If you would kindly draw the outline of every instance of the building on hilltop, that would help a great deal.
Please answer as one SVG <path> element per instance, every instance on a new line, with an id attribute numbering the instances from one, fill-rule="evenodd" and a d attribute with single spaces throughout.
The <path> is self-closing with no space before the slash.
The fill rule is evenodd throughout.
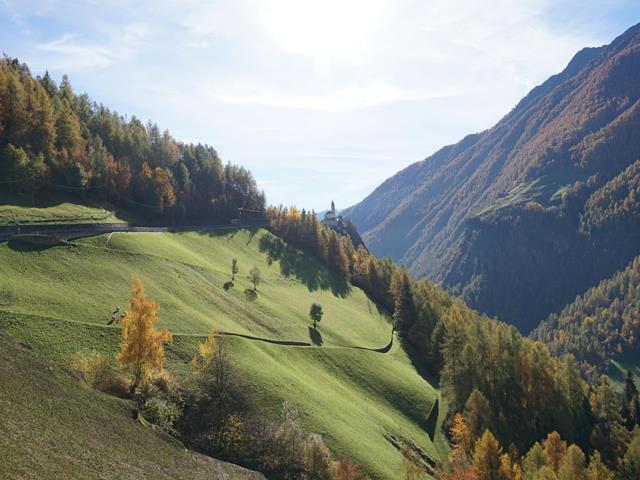
<path id="1" fill-rule="evenodd" d="M 335 204 L 332 200 L 330 209 L 325 213 L 322 220 L 322 224 L 334 230 L 339 234 L 349 236 L 351 239 L 353 244 L 356 248 L 361 245 L 366 249 L 366 246 L 361 238 L 352 222 L 347 218 L 344 217 L 336 212 Z"/>
<path id="2" fill-rule="evenodd" d="M 328 226 L 334 228 L 338 227 L 339 224 L 342 224 L 342 216 L 336 214 L 336 211 L 334 201 L 331 201 L 331 209 L 327 211 L 324 215 L 322 222 L 323 223 Z"/>

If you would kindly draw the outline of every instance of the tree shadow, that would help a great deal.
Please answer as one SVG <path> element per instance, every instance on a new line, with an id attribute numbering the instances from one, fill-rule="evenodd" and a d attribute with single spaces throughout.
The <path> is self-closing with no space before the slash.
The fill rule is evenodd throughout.
<path id="1" fill-rule="evenodd" d="M 245 296 L 245 299 L 249 301 L 254 301 L 257 299 L 258 295 L 257 291 L 249 288 L 247 290 L 246 288 L 244 292 Z"/>
<path id="2" fill-rule="evenodd" d="M 225 291 L 227 291 L 234 287 L 234 285 L 233 281 L 228 281 L 224 283 L 223 287 Z"/>
<path id="3" fill-rule="evenodd" d="M 397 336 L 398 340 L 416 371 L 421 377 L 432 385 L 436 389 L 440 388 L 440 383 L 439 379 L 432 369 L 430 369 L 420 352 L 405 338 L 399 335 Z"/>
<path id="4" fill-rule="evenodd" d="M 439 399 L 436 399 L 429 413 L 425 424 L 425 428 L 430 438 L 431 442 L 433 442 L 436 434 L 438 420 L 439 414 Z"/>
<path id="5" fill-rule="evenodd" d="M 36 243 L 29 241 L 24 241 L 15 239 L 11 239 L 7 241 L 7 246 L 12 250 L 22 252 L 37 252 L 44 251 L 57 246 L 64 245 L 61 243 Z"/>
<path id="6" fill-rule="evenodd" d="M 275 261 L 279 261 L 281 274 L 287 277 L 292 276 L 306 285 L 309 291 L 324 290 L 330 290 L 333 295 L 345 298 L 350 292 L 350 287 L 347 281 L 320 264 L 317 260 L 312 259 L 299 250 L 290 246 L 280 239 L 267 234 L 260 237 L 259 246 L 260 251 L 267 254 L 267 260 L 270 265 Z"/>
<path id="7" fill-rule="evenodd" d="M 321 346 L 323 343 L 323 339 L 321 333 L 316 329 L 310 326 L 309 325 L 308 330 L 310 339 L 312 344 L 316 346 Z"/>

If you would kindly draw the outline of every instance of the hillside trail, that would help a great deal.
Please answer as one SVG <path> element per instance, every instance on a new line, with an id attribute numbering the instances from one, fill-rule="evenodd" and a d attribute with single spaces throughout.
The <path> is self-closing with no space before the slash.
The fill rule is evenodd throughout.
<path id="1" fill-rule="evenodd" d="M 275 339 L 233 332 L 220 331 L 215 333 L 216 336 L 229 337 L 235 337 L 277 345 L 294 347 L 315 348 L 329 348 L 352 349 L 370 351 L 384 354 L 389 352 L 393 346 L 395 329 L 392 325 L 392 328 L 389 342 L 383 347 L 376 348 L 353 345 L 333 345 L 321 346 L 302 341 Z M 104 246 L 94 245 L 77 241 L 69 242 L 70 246 L 98 249 L 131 255 L 147 256 L 162 258 L 157 255 L 146 252 L 135 252 L 114 248 L 108 246 L 111 236 L 115 233 L 126 233 L 128 230 L 115 230 L 110 232 L 105 242 Z M 143 232 L 164 233 L 169 231 L 164 227 L 133 227 L 139 232 Z M 116 326 L 112 326 L 57 318 L 54 320 L 105 328 L 119 328 Z M 185 333 L 173 333 L 174 336 L 181 337 L 199 337 L 204 338 L 209 334 Z M 220 273 L 218 270 L 203 266 L 177 260 L 173 260 L 189 267 L 202 268 Z M 246 224 L 244 227 L 225 226 L 219 229 L 247 228 Z M 53 319 L 50 317 L 42 317 L 44 318 Z"/>
<path id="2" fill-rule="evenodd" d="M 395 329 L 392 325 L 390 340 L 385 346 L 377 348 L 352 345 L 331 345 L 321 346 L 302 341 L 275 339 L 233 332 L 221 331 L 212 332 L 214 336 L 223 337 L 234 337 L 276 345 L 290 347 L 298 347 L 320 349 L 349 349 L 369 351 L 383 354 L 387 353 L 392 349 L 394 342 Z M 32 314 L 30 315 L 51 321 L 69 323 L 88 326 L 106 330 L 113 329 L 119 329 L 120 327 L 103 324 L 56 318 L 42 315 Z M 172 332 L 173 337 L 206 338 L 210 333 L 190 333 Z M 0 308 L 0 312 L 3 312 L 16 315 L 15 313 Z M 12 319 L 20 321 L 17 316 Z M 0 324 L 4 320 L 0 317 Z"/>

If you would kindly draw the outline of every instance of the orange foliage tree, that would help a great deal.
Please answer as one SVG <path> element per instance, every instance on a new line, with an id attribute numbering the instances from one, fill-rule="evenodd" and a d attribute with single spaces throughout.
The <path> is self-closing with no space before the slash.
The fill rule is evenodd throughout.
<path id="1" fill-rule="evenodd" d="M 359 465 L 353 464 L 343 459 L 338 462 L 335 466 L 333 480 L 358 480 L 362 478 L 362 474 L 361 469 Z"/>
<path id="2" fill-rule="evenodd" d="M 122 328 L 120 351 L 118 358 L 120 365 L 132 373 L 133 379 L 130 390 L 133 395 L 139 385 L 147 381 L 153 373 L 161 370 L 164 359 L 164 343 L 172 341 L 172 334 L 167 330 L 156 330 L 155 325 L 159 319 L 158 315 L 159 305 L 154 301 L 146 297 L 143 283 L 138 279 L 133 279 L 132 284 L 132 297 L 129 301 L 129 309 L 125 317 L 121 320 Z"/>

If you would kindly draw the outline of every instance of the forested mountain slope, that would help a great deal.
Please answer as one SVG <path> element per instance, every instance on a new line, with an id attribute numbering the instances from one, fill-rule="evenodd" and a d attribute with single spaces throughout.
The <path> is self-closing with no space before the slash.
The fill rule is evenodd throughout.
<path id="1" fill-rule="evenodd" d="M 573 353 L 578 359 L 597 364 L 606 364 L 610 360 L 626 354 L 640 355 L 638 337 L 640 333 L 640 257 L 636 257 L 624 270 L 605 280 L 578 297 L 558 314 L 552 314 L 531 333 L 532 338 L 546 342 L 553 354 Z"/>
<path id="2" fill-rule="evenodd" d="M 39 192 L 74 194 L 82 204 L 88 200 L 107 201 L 121 209 L 145 214 L 145 222 L 202 222 L 227 221 L 238 216 L 238 208 L 264 210 L 265 200 L 250 172 L 239 166 L 228 164 L 224 165 L 213 147 L 200 144 L 186 144 L 177 140 L 150 121 L 145 124 L 135 116 L 127 117 L 91 100 L 87 94 L 75 94 L 68 79 L 65 75 L 59 85 L 47 74 L 33 77 L 27 65 L 9 57 L 0 58 L 0 188 L 13 194 L 29 193 L 32 207 L 44 206 L 49 196 L 41 196 Z"/>
<path id="3" fill-rule="evenodd" d="M 408 265 L 414 274 L 436 280 L 455 293 L 461 293 L 470 306 L 513 323 L 525 332 L 599 281 L 625 266 L 640 250 L 640 244 L 627 237 L 637 238 L 637 216 L 615 206 L 609 191 L 622 196 L 616 175 L 633 176 L 633 171 L 622 172 L 640 158 L 640 42 L 640 28 L 637 24 L 607 46 L 582 49 L 564 70 L 530 92 L 511 112 L 490 129 L 470 136 L 401 171 L 345 213 L 363 233 L 364 241 L 378 255 L 387 255 Z M 620 215 L 626 218 L 622 224 L 615 219 Z M 616 228 L 602 228 L 608 221 Z M 629 193 L 631 203 L 636 193 Z"/>

